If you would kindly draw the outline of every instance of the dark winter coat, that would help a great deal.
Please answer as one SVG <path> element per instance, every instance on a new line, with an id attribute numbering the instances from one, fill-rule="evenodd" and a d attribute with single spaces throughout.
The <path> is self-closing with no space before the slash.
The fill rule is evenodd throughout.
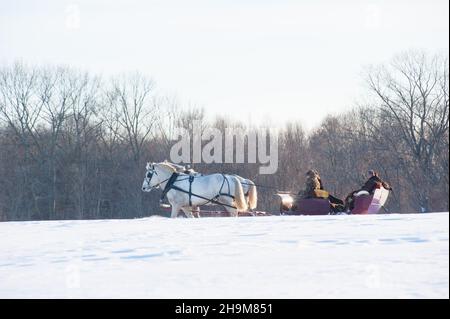
<path id="1" fill-rule="evenodd" d="M 376 175 L 375 175 L 371 177 L 370 177 L 362 187 L 361 190 L 367 191 L 369 193 L 373 193 L 376 188 L 378 188 L 378 185 L 382 185 L 385 189 L 390 190 L 391 190 L 391 188 L 389 184 L 385 182 L 380 178 Z"/>

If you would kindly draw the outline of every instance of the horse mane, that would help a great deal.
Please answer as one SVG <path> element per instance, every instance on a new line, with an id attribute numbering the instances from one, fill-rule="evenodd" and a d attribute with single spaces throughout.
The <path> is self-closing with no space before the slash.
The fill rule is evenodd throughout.
<path id="1" fill-rule="evenodd" d="M 176 169 L 178 170 L 176 171 L 183 171 L 187 168 L 185 166 L 169 162 L 165 162 L 168 163 Z"/>
<path id="2" fill-rule="evenodd" d="M 154 164 L 157 165 L 167 168 L 169 171 L 176 172 L 177 172 L 177 170 L 171 163 L 167 162 L 162 162 L 160 163 Z"/>

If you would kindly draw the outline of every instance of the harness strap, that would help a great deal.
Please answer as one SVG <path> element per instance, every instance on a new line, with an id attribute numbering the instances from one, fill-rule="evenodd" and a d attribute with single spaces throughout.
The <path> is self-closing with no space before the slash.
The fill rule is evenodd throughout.
<path id="1" fill-rule="evenodd" d="M 221 186 L 219 190 L 219 195 L 221 193 L 224 186 L 224 185 L 226 178 L 224 174 L 221 174 L 223 178 Z"/>
<path id="2" fill-rule="evenodd" d="M 221 196 L 226 196 L 230 197 L 234 199 L 235 197 L 230 194 L 230 187 L 228 179 L 222 174 L 224 178 L 219 192 L 215 197 L 211 198 L 207 198 L 198 194 L 192 193 L 192 184 L 196 176 L 190 175 L 189 178 L 189 190 L 187 191 L 175 185 L 174 183 L 177 182 L 177 178 L 181 175 L 175 171 L 169 179 L 162 193 L 160 201 L 163 201 L 166 195 L 171 189 L 179 191 L 188 194 L 189 198 L 189 205 L 192 206 L 192 196 L 208 201 L 204 204 L 212 203 L 236 209 L 237 207 L 223 203 L 217 200 Z M 225 182 L 227 182 L 228 188 L 228 193 L 224 193 L 222 192 Z M 185 180 L 187 179 L 182 179 Z"/>
<path id="3" fill-rule="evenodd" d="M 230 184 L 228 178 L 224 175 L 226 174 L 222 174 L 223 178 L 223 181 L 221 187 L 219 191 L 219 195 L 221 196 L 225 196 L 229 197 L 233 199 L 236 197 L 230 194 L 231 189 L 230 188 Z M 226 181 L 227 185 L 228 191 L 227 193 L 222 192 L 222 190 Z"/>
<path id="4" fill-rule="evenodd" d="M 230 184 L 228 178 L 227 179 L 225 175 L 223 175 L 227 183 L 228 193 L 229 195 L 231 191 L 230 187 Z"/>
<path id="5" fill-rule="evenodd" d="M 224 196 L 219 194 L 212 198 L 207 198 L 203 196 L 193 193 L 190 195 L 201 199 L 206 200 L 206 202 L 205 204 L 209 203 L 213 203 L 215 204 L 224 206 L 236 209 L 236 207 L 234 206 L 223 203 L 222 203 L 216 199 L 219 198 L 217 197 Z M 182 192 L 186 194 L 188 194 L 190 193 L 186 190 L 179 187 L 175 185 L 174 184 L 171 188 L 171 189 L 176 190 Z"/>
<path id="6" fill-rule="evenodd" d="M 170 189 L 171 189 L 174 183 L 178 177 L 180 173 L 174 172 L 170 177 L 162 193 L 160 200 L 162 202 Z"/>
<path id="7" fill-rule="evenodd" d="M 190 175 L 189 178 L 189 206 L 192 206 L 192 184 L 194 180 L 194 176 L 192 175 Z"/>

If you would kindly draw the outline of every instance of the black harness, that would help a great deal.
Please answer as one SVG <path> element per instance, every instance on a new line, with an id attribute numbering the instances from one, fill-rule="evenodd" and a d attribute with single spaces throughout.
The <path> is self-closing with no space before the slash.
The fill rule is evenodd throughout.
<path id="1" fill-rule="evenodd" d="M 215 197 L 211 198 L 207 198 L 198 194 L 192 193 L 192 184 L 194 181 L 196 176 L 190 175 L 183 179 L 177 180 L 179 176 L 186 176 L 179 173 L 174 172 L 167 181 L 167 183 L 162 193 L 160 201 L 162 202 L 170 190 L 176 190 L 188 194 L 189 198 L 189 205 L 192 206 L 192 196 L 208 201 L 204 204 L 212 203 L 236 209 L 237 207 L 223 203 L 217 200 L 221 196 L 226 196 L 232 198 L 234 201 L 235 197 L 230 194 L 230 186 L 229 181 L 224 174 L 222 174 L 223 178 L 222 184 L 220 188 L 219 192 Z M 182 189 L 174 183 L 182 181 L 189 179 L 189 190 Z M 227 186 L 229 192 L 227 193 L 222 192 L 222 191 L 226 182 Z M 159 184 L 163 183 L 164 181 L 160 183 Z"/>

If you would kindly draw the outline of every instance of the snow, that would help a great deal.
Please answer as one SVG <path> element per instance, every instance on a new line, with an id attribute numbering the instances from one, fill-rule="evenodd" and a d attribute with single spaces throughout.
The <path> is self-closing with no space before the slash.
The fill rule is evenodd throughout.
<path id="1" fill-rule="evenodd" d="M 15 222 L 0 223 L 0 298 L 449 298 L 449 213 L 444 213 L 350 216 L 284 216 L 227 218 L 175 219 L 157 217 L 129 220 Z"/>

